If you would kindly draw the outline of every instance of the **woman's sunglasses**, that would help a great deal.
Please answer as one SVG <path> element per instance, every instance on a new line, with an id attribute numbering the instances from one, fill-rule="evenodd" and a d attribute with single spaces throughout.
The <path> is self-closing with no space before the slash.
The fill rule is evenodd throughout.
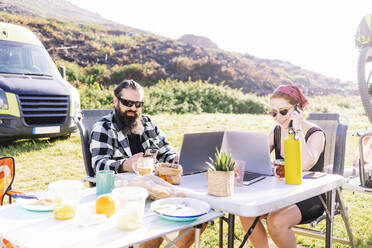
<path id="1" fill-rule="evenodd" d="M 136 108 L 138 108 L 142 107 L 142 106 L 144 102 L 142 101 L 133 101 L 126 99 L 118 97 L 117 98 L 124 106 L 128 107 L 132 107 L 134 104 Z"/>
<path id="2" fill-rule="evenodd" d="M 282 116 L 286 116 L 288 113 L 288 111 L 292 108 L 287 108 L 289 109 L 285 109 L 279 110 L 279 112 Z M 275 111 L 272 110 L 268 112 L 268 114 L 275 118 L 277 116 L 278 112 L 276 111 Z"/>

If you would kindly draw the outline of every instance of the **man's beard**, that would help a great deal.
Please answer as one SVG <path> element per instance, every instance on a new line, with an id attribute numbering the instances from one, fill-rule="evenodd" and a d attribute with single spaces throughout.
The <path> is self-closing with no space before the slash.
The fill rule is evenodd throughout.
<path id="1" fill-rule="evenodd" d="M 120 107 L 115 107 L 115 116 L 123 133 L 126 135 L 131 134 L 137 134 L 141 135 L 143 133 L 144 129 L 144 128 L 141 121 L 140 115 L 141 115 L 140 111 L 134 111 L 130 110 L 123 112 L 118 108 Z M 128 116 L 128 113 L 132 113 L 135 115 L 133 116 Z"/>

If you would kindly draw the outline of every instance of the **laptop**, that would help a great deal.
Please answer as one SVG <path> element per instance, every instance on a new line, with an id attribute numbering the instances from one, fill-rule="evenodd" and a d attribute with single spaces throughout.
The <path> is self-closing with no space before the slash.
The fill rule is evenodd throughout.
<path id="1" fill-rule="evenodd" d="M 213 158 L 217 149 L 231 154 L 234 160 L 242 160 L 246 162 L 244 181 L 249 181 L 263 179 L 263 176 L 270 176 L 272 173 L 267 135 L 263 133 L 232 131 L 221 131 L 217 132 L 209 132 L 184 134 L 180 155 L 180 159 L 179 163 L 183 166 L 183 175 L 187 175 L 199 173 L 207 171 L 208 169 L 206 162 L 209 161 L 209 157 Z"/>
<path id="2" fill-rule="evenodd" d="M 264 176 L 272 176 L 272 168 L 267 134 L 263 133 L 253 132 L 229 131 L 225 131 L 225 135 L 222 146 L 221 145 L 221 150 L 231 154 L 233 160 L 240 160 L 245 162 L 244 181 L 251 181 L 256 179 L 259 180 L 264 178 Z"/>
<path id="3" fill-rule="evenodd" d="M 217 148 L 220 151 L 223 140 L 224 134 L 223 130 L 218 132 L 212 132 L 194 133 L 184 134 L 182 144 L 179 163 L 183 166 L 183 175 L 189 175 L 204 172 L 208 170 L 207 162 L 209 161 L 209 157 L 214 158 L 215 153 Z"/>

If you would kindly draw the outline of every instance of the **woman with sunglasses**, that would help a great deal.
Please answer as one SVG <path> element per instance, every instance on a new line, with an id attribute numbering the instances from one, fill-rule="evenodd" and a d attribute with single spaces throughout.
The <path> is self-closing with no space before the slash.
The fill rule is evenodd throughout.
<path id="1" fill-rule="evenodd" d="M 269 139 L 270 151 L 275 151 L 275 159 L 284 159 L 284 141 L 288 136 L 288 129 L 291 124 L 293 129 L 297 132 L 301 146 L 302 171 L 322 171 L 324 164 L 324 158 L 325 136 L 322 130 L 314 124 L 303 119 L 303 109 L 309 103 L 297 86 L 291 85 L 280 85 L 274 92 L 270 98 L 270 109 L 269 114 L 273 117 L 277 124 L 273 130 L 269 133 Z M 294 233 L 290 228 L 296 225 L 310 222 L 323 214 L 324 210 L 323 206 L 318 196 L 314 197 L 265 215 L 259 219 L 265 218 L 269 234 L 276 246 L 285 248 L 296 247 L 296 241 Z M 263 225 L 260 220 L 249 238 L 250 242 L 256 247 L 269 247 L 269 241 Z M 255 218 L 251 217 L 240 217 L 243 228 L 246 232 L 250 228 Z"/>

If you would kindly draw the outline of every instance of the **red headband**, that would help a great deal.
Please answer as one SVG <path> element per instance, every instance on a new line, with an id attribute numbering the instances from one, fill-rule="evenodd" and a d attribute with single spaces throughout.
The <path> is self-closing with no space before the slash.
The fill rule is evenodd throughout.
<path id="1" fill-rule="evenodd" d="M 280 85 L 279 87 L 275 89 L 273 94 L 280 93 L 282 93 L 287 95 L 294 100 L 299 103 L 299 104 L 303 109 L 307 104 L 308 106 L 308 101 L 298 87 L 294 85 Z"/>

